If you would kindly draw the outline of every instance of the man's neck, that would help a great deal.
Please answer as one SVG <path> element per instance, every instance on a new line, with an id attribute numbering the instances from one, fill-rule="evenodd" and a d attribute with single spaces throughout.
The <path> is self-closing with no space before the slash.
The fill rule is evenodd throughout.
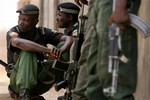
<path id="1" fill-rule="evenodd" d="M 21 32 L 21 35 L 27 39 L 32 40 L 33 39 L 36 32 L 36 28 L 32 30 L 27 32 Z"/>
<path id="2" fill-rule="evenodd" d="M 69 26 L 65 28 L 65 32 L 68 33 L 71 31 L 73 31 L 74 28 L 77 23 L 78 22 L 74 22 L 72 23 L 69 25 L 67 25 Z"/>

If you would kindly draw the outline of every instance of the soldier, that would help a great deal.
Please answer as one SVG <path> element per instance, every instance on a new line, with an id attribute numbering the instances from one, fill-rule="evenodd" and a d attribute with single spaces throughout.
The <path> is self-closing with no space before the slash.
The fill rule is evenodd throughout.
<path id="1" fill-rule="evenodd" d="M 133 93 L 134 93 L 136 89 L 137 71 L 137 37 L 136 30 L 131 27 L 128 28 L 124 26 L 127 26 L 130 22 L 129 16 L 128 14 L 128 10 L 133 14 L 137 14 L 139 9 L 140 3 L 141 0 L 116 0 L 115 10 L 112 14 L 112 10 L 113 0 L 90 0 L 89 6 L 88 27 L 86 33 L 89 37 L 86 38 L 91 38 L 91 41 L 86 41 L 83 43 L 81 55 L 82 55 L 83 53 L 84 58 L 81 56 L 79 62 L 83 60 L 84 62 L 80 64 L 79 63 L 80 69 L 78 76 L 76 87 L 74 90 L 73 95 L 73 100 L 134 100 L 134 98 Z M 103 91 L 104 88 L 111 86 L 111 76 L 108 72 L 108 51 L 109 47 L 108 30 L 108 19 L 110 24 L 115 23 L 120 27 L 123 32 L 121 38 L 122 36 L 122 52 L 130 61 L 126 64 L 119 62 L 119 77 L 118 88 L 117 92 L 114 96 L 110 96 L 106 95 Z M 77 3 L 81 5 L 80 2 L 87 4 L 88 4 L 87 0 L 75 0 Z M 89 48 L 89 52 L 87 49 L 85 48 Z M 126 5 L 129 4 L 129 1 L 131 5 Z M 86 57 L 88 58 L 86 60 L 85 57 Z M 126 8 L 130 7 L 129 9 Z"/>
<path id="2" fill-rule="evenodd" d="M 59 28 L 65 28 L 64 30 L 64 34 L 66 34 L 66 35 L 74 37 L 74 40 L 77 36 L 77 34 L 79 25 L 78 20 L 78 16 L 80 9 L 78 6 L 73 3 L 69 2 L 64 2 L 66 3 L 62 3 L 57 6 L 58 12 L 56 18 L 57 24 Z M 73 44 L 70 51 L 70 60 L 71 60 L 75 59 L 73 57 L 74 48 L 73 50 L 74 47 L 74 44 Z"/>
<path id="3" fill-rule="evenodd" d="M 10 77 L 10 82 L 9 87 L 10 93 L 12 93 L 19 97 L 20 100 L 44 100 L 43 96 L 38 96 L 48 91 L 57 79 L 55 77 L 50 71 L 49 63 L 42 63 L 44 60 L 45 55 L 47 55 L 55 59 L 60 59 L 62 54 L 70 49 L 71 45 L 73 42 L 73 38 L 69 36 L 65 35 L 61 33 L 60 34 L 56 34 L 57 32 L 47 28 L 41 27 L 36 27 L 37 24 L 39 20 L 38 18 L 39 14 L 39 10 L 38 7 L 32 4 L 28 4 L 17 10 L 16 12 L 19 13 L 18 20 L 18 25 L 17 25 L 10 29 L 7 33 L 7 47 L 8 53 L 7 51 L 8 64 L 10 65 L 14 65 L 14 67 L 11 72 Z M 61 40 L 65 42 L 63 46 L 59 49 L 55 48 L 55 47 Z M 47 48 L 46 46 L 47 44 L 51 44 L 55 46 L 52 48 Z M 10 95 L 13 96 L 15 95 Z"/>
<path id="4" fill-rule="evenodd" d="M 57 6 L 57 10 L 58 10 L 56 18 L 57 24 L 59 28 L 64 28 L 64 34 L 69 35 L 67 36 L 72 36 L 74 41 L 75 41 L 76 38 L 78 33 L 79 24 L 78 17 L 80 10 L 80 8 L 76 5 L 74 3 L 68 2 L 64 2 L 66 3 L 61 3 Z M 66 53 L 62 56 L 69 55 L 69 59 L 67 59 L 71 61 L 76 59 L 76 57 L 74 53 L 77 51 L 75 51 L 75 47 L 74 43 L 73 43 L 70 49 L 70 52 L 68 54 Z M 58 100 L 62 100 L 63 96 L 59 96 L 61 97 L 58 97 Z M 61 43 L 57 46 L 60 46 L 64 43 Z"/>

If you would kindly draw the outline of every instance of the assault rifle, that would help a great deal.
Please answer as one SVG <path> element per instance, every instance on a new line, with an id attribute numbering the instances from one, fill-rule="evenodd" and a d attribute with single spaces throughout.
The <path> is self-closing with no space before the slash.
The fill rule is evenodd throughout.
<path id="1" fill-rule="evenodd" d="M 110 87 L 106 88 L 103 89 L 105 90 L 103 90 L 105 94 L 112 96 L 116 94 L 117 92 L 118 75 L 119 67 L 119 61 L 123 61 L 121 62 L 126 63 L 128 62 L 128 59 L 123 55 L 119 55 L 119 53 L 121 50 L 121 33 L 119 27 L 114 23 L 113 23 L 110 28 L 109 31 L 109 54 L 108 71 L 110 73 L 112 73 L 112 83 Z M 129 14 L 129 15 L 131 22 L 131 26 L 133 27 L 141 33 L 143 34 L 141 35 L 145 38 L 150 36 L 150 26 L 139 17 L 135 15 L 131 14 Z"/>
<path id="2" fill-rule="evenodd" d="M 53 68 L 64 71 L 65 73 L 64 78 L 65 79 L 57 84 L 55 84 L 55 90 L 58 91 L 62 88 L 65 88 L 66 90 L 66 91 L 64 95 L 61 99 L 62 100 L 72 100 L 71 91 L 72 90 L 75 88 L 76 81 L 78 73 L 78 61 L 80 56 L 80 52 L 81 46 L 83 42 L 84 34 L 83 36 L 84 29 L 84 25 L 85 21 L 87 18 L 86 16 L 82 16 L 80 17 L 81 19 L 80 29 L 76 39 L 75 42 L 74 51 L 75 49 L 74 54 L 73 61 L 65 62 L 60 61 L 56 60 L 54 62 L 52 66 L 52 68 Z"/>

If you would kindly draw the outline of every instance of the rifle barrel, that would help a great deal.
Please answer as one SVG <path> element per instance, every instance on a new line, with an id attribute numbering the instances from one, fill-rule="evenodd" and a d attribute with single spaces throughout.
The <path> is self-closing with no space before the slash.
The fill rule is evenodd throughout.
<path id="1" fill-rule="evenodd" d="M 7 67 L 9 65 L 4 62 L 5 61 L 0 60 L 0 64 L 4 66 L 5 67 Z"/>

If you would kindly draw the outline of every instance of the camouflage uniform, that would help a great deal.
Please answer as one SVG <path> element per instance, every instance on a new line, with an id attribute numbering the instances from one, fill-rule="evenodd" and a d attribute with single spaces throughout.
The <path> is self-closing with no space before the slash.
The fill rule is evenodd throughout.
<path id="1" fill-rule="evenodd" d="M 83 89 L 85 90 L 81 92 L 80 91 L 76 93 L 76 97 L 81 96 L 82 93 L 82 96 L 86 95 L 86 98 L 82 99 L 74 99 L 77 100 L 87 100 L 85 99 L 92 100 L 134 100 L 133 93 L 135 92 L 137 79 L 137 37 L 136 30 L 132 28 L 128 28 L 122 35 L 122 53 L 129 59 L 129 63 L 125 64 L 121 62 L 119 64 L 119 72 L 118 93 L 111 97 L 109 97 L 103 93 L 103 89 L 108 87 L 111 86 L 111 74 L 108 73 L 108 51 L 109 47 L 108 34 L 108 19 L 110 16 L 112 12 L 112 0 L 91 0 L 90 11 L 90 15 L 89 13 L 91 27 L 87 29 L 87 32 L 91 32 L 88 34 L 92 34 L 91 39 L 90 45 L 90 49 L 88 53 L 87 60 L 85 65 L 87 69 L 87 75 L 89 75 L 84 77 L 88 79 L 86 80 L 84 86 L 86 83 L 87 87 Z M 133 1 L 133 5 L 131 9 L 130 10 L 132 13 L 137 14 L 140 3 L 140 0 L 131 0 Z M 82 73 L 79 73 L 78 78 L 79 78 L 77 84 L 75 91 L 76 90 L 78 89 L 78 83 L 82 83 L 83 79 L 80 80 L 80 75 L 81 77 L 85 70 L 82 70 Z M 83 57 L 79 58 L 82 59 L 82 58 Z"/>

